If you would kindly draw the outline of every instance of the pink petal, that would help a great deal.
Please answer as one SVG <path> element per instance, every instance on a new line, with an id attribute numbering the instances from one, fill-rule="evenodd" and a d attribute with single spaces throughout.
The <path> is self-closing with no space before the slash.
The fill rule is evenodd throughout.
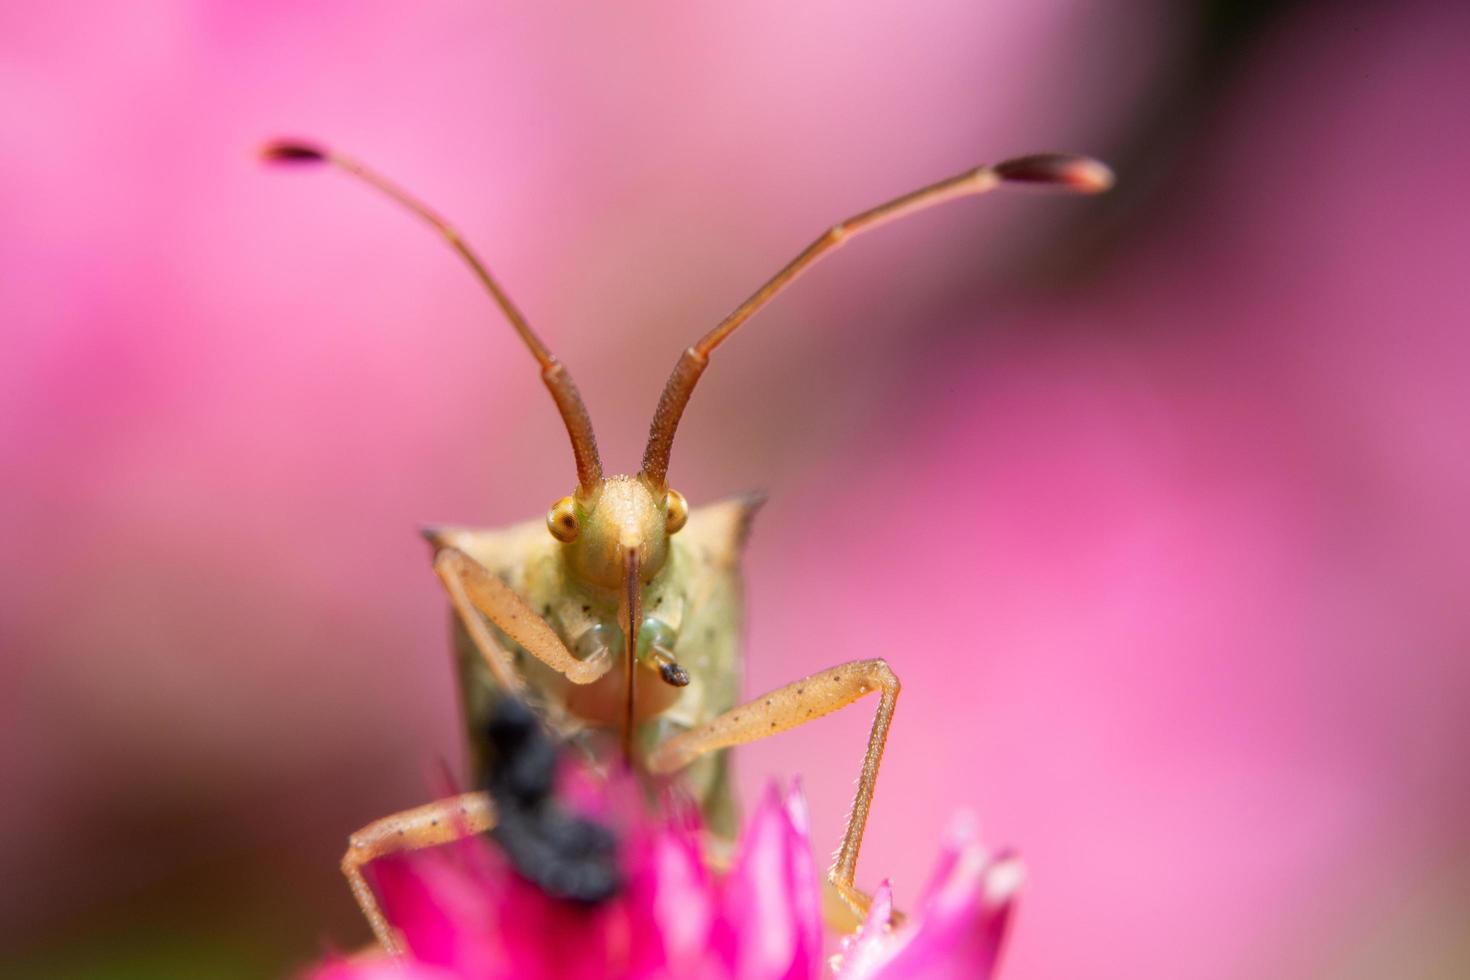
<path id="1" fill-rule="evenodd" d="M 890 883 L 885 878 L 873 895 L 868 915 L 856 933 L 842 939 L 840 959 L 841 965 L 836 974 L 842 980 L 861 978 L 874 976 L 884 960 L 891 952 L 885 944 L 893 912 L 893 903 Z"/>
<path id="2" fill-rule="evenodd" d="M 470 870 L 476 865 L 474 849 L 484 845 L 472 838 L 454 846 L 382 859 L 371 866 L 371 878 L 386 917 L 402 933 L 407 948 L 420 963 L 446 968 L 461 976 L 494 977 L 507 969 L 507 956 L 494 925 L 501 912 L 499 898 L 504 889 L 492 889 L 488 878 Z"/>
<path id="3" fill-rule="evenodd" d="M 372 865 L 374 884 L 386 916 L 402 933 L 414 960 L 478 980 L 597 980 L 621 973 L 629 961 L 632 947 L 628 917 L 621 901 L 591 908 L 549 898 L 540 889 L 517 876 L 497 850 L 481 838 L 470 838 L 437 848 L 383 859 Z"/>
<path id="4" fill-rule="evenodd" d="M 809 811 L 798 780 L 794 780 L 785 800 L 785 811 L 788 827 L 787 847 L 791 858 L 789 871 L 793 915 L 797 930 L 799 960 L 820 964 L 823 942 L 822 900 L 817 872 L 810 844 Z"/>
<path id="5" fill-rule="evenodd" d="M 625 975 L 632 953 L 632 935 L 624 901 L 618 900 L 590 907 L 551 898 L 535 886 L 505 869 L 506 898 L 497 915 L 497 926 L 509 954 L 510 968 L 506 980 L 598 980 Z"/>
<path id="6" fill-rule="evenodd" d="M 634 845 L 626 899 L 632 943 L 630 970 L 631 977 L 696 976 L 699 964 L 708 958 L 710 937 L 715 918 L 714 889 L 695 835 L 670 826 Z"/>
<path id="7" fill-rule="evenodd" d="M 981 847 L 968 823 L 953 831 L 935 873 L 912 919 L 895 929 L 883 928 L 891 910 L 886 893 L 881 903 L 876 901 L 867 921 L 846 950 L 838 980 L 868 980 L 872 978 L 925 977 L 934 980 L 983 980 L 992 974 L 1005 935 L 1014 898 L 1021 879 L 1021 864 L 1008 854 L 993 858 Z"/>
<path id="8" fill-rule="evenodd" d="M 458 972 L 405 959 L 395 959 L 385 955 L 349 960 L 333 960 L 305 975 L 303 980 L 459 980 L 463 977 Z"/>
<path id="9" fill-rule="evenodd" d="M 821 949 L 809 949 L 805 940 L 806 925 L 797 918 L 809 900 L 799 896 L 797 877 L 803 861 L 793 851 L 793 844 L 799 840 L 807 867 L 810 862 L 803 832 L 795 827 L 774 785 L 764 794 L 742 838 L 739 856 L 724 892 L 722 929 L 717 930 L 716 944 L 740 980 L 783 980 L 818 976 Z M 815 880 L 807 874 L 808 887 L 815 887 Z"/>

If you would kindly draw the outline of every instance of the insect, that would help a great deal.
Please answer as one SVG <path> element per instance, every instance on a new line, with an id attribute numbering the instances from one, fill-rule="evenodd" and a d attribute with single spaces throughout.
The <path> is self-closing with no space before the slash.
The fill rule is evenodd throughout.
<path id="1" fill-rule="evenodd" d="M 601 753 L 600 744 L 613 740 L 634 770 L 654 778 L 679 773 L 716 835 L 734 832 L 734 808 L 725 750 L 805 724 L 876 692 L 879 696 L 850 815 L 827 880 L 854 913 L 864 912 L 869 900 L 855 885 L 856 864 L 900 684 L 880 658 L 845 663 L 740 703 L 741 552 L 758 500 L 741 497 L 693 509 L 668 481 L 671 451 L 681 417 L 713 351 L 811 265 L 855 235 L 935 204 L 1009 185 L 1039 185 L 1086 194 L 1106 190 L 1113 181 L 1108 167 L 1088 157 L 1042 153 L 975 168 L 876 206 L 829 228 L 717 325 L 681 354 L 657 403 L 640 469 L 635 475 L 605 475 L 587 410 L 566 368 L 548 349 L 479 257 L 449 224 L 408 192 L 348 156 L 307 143 L 282 141 L 264 148 L 269 161 L 329 164 L 383 192 L 437 230 L 473 271 L 533 357 L 569 433 L 577 484 L 541 518 L 501 529 L 437 528 L 425 532 L 456 619 L 456 653 L 467 722 L 477 729 L 502 693 L 523 697 L 561 736 Z M 493 808 L 484 793 L 470 793 L 386 817 L 352 835 L 342 868 L 380 943 L 394 951 L 398 944 L 361 872 L 366 864 L 388 853 L 440 843 L 493 825 Z"/>

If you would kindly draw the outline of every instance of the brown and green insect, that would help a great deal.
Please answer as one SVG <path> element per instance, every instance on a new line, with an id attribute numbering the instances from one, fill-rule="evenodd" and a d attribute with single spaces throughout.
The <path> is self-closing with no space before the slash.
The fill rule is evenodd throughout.
<path id="1" fill-rule="evenodd" d="M 269 161 L 329 163 L 379 189 L 438 230 L 474 272 L 535 359 L 569 435 L 578 484 L 541 518 L 501 529 L 438 528 L 425 532 L 434 549 L 433 564 L 456 615 L 456 655 L 467 722 L 476 731 L 501 693 L 515 694 L 530 703 L 552 730 L 596 753 L 615 743 L 634 770 L 653 778 L 678 773 L 717 835 L 733 834 L 735 815 L 725 750 L 819 718 L 875 692 L 880 695 L 848 823 L 828 876 L 832 890 L 858 915 L 869 903 L 854 883 L 857 859 L 900 683 L 883 659 L 849 661 L 739 704 L 741 609 L 740 557 L 758 499 L 738 498 L 692 509 L 668 481 L 671 450 L 679 421 L 714 349 L 811 265 L 856 234 L 935 204 L 1017 183 L 1095 194 L 1112 186 L 1107 166 L 1086 157 L 1043 153 L 976 168 L 894 199 L 831 227 L 680 356 L 658 401 L 640 469 L 632 476 L 605 475 L 587 411 L 567 370 L 541 340 L 482 261 L 450 225 L 412 195 L 347 156 L 302 142 L 276 142 L 264 150 Z M 352 835 L 342 869 L 381 944 L 393 951 L 396 941 L 361 873 L 364 865 L 388 853 L 437 844 L 493 825 L 492 806 L 484 793 L 470 793 L 384 818 Z"/>

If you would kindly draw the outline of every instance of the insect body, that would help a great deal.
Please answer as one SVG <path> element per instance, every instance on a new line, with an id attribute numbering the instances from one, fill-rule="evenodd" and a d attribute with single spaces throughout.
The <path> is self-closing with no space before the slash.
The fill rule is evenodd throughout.
<path id="1" fill-rule="evenodd" d="M 692 510 L 667 480 L 674 435 L 686 405 L 715 348 L 811 264 L 855 234 L 930 205 L 1012 184 L 1033 184 L 1092 194 L 1108 188 L 1113 178 L 1104 165 L 1085 157 L 1045 153 L 976 168 L 877 206 L 829 229 L 680 357 L 657 404 L 640 471 L 634 476 L 605 476 L 587 412 L 565 367 L 552 355 L 475 253 L 445 221 L 405 191 L 348 157 L 303 143 L 281 142 L 266 147 L 267 160 L 329 163 L 373 185 L 437 229 L 477 275 L 536 361 L 569 434 L 577 475 L 576 489 L 553 504 L 545 519 L 492 531 L 446 528 L 425 532 L 457 620 L 457 654 L 467 719 L 476 728 L 502 693 L 525 697 L 555 731 L 591 746 L 611 735 L 634 770 L 654 776 L 681 773 L 716 833 L 732 834 L 735 819 L 722 750 L 769 736 L 830 713 L 876 691 L 880 696 L 847 826 L 828 880 L 854 913 L 864 911 L 868 900 L 854 885 L 857 856 L 900 683 L 882 659 L 845 663 L 739 704 L 740 553 L 757 501 L 736 499 Z M 385 818 L 353 835 L 342 867 L 378 938 L 390 950 L 397 945 L 360 870 L 385 853 L 438 843 L 492 825 L 492 807 L 484 795 L 473 793 Z"/>
<path id="2" fill-rule="evenodd" d="M 548 533 L 547 521 L 535 520 L 500 530 L 435 529 L 425 533 L 436 548 L 436 567 L 456 608 L 456 657 L 466 718 L 473 729 L 482 724 L 500 692 L 511 690 L 533 702 L 552 728 L 595 751 L 599 735 L 613 733 L 632 742 L 623 751 L 640 762 L 671 735 L 696 729 L 735 704 L 739 692 L 740 552 L 759 498 L 740 498 L 684 512 L 683 502 L 674 504 L 681 528 L 640 561 L 640 568 L 652 567 L 637 597 L 635 658 L 625 657 L 629 601 L 621 567 L 602 588 L 575 572 L 576 541 L 565 544 Z M 729 837 L 735 828 L 724 753 L 707 753 L 684 774 L 683 786 L 701 802 L 708 826 Z M 598 510 L 649 511 L 651 494 L 636 478 L 610 479 L 591 517 L 584 515 L 579 524 L 596 522 Z M 523 600 L 537 617 L 503 627 L 462 610 L 495 601 L 482 593 L 487 589 Z M 575 661 L 571 677 L 527 651 L 553 645 L 550 637 L 535 635 L 548 626 Z M 503 674 L 481 651 L 491 645 L 508 654 L 512 671 Z M 628 669 L 633 671 L 632 725 L 628 725 Z M 548 520 L 562 534 L 558 509 L 554 507 Z M 484 760 L 475 758 L 476 779 L 484 774 Z"/>

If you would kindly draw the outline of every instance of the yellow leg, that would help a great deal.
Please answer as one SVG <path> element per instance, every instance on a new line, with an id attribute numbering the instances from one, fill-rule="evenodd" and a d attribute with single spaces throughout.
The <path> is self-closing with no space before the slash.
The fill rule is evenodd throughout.
<path id="1" fill-rule="evenodd" d="M 486 831 L 495 823 L 491 801 L 485 793 L 475 792 L 449 798 L 397 813 L 373 822 L 350 836 L 348 848 L 342 859 L 341 867 L 355 898 L 379 942 L 386 951 L 396 955 L 402 952 L 401 942 L 383 915 L 378 902 L 362 873 L 363 866 L 386 855 L 444 844 Z"/>
<path id="2" fill-rule="evenodd" d="M 495 640 L 481 619 L 481 613 L 524 649 L 575 684 L 590 684 L 601 678 L 612 666 L 612 657 L 607 654 L 584 661 L 575 658 L 551 626 L 543 619 L 511 588 L 464 552 L 447 546 L 436 553 L 433 568 L 444 584 L 457 614 L 497 680 L 510 693 L 520 692 L 524 686 L 505 652 Z"/>
<path id="3" fill-rule="evenodd" d="M 857 861 L 871 805 L 879 767 L 900 688 L 899 680 L 882 659 L 851 662 L 810 676 L 731 709 L 702 726 L 669 739 L 655 749 L 648 763 L 652 773 L 673 773 L 705 753 L 762 739 L 831 713 L 877 690 L 881 694 L 859 777 L 857 792 L 840 845 L 827 878 L 842 900 L 859 916 L 865 915 L 869 900 L 854 884 Z"/>

